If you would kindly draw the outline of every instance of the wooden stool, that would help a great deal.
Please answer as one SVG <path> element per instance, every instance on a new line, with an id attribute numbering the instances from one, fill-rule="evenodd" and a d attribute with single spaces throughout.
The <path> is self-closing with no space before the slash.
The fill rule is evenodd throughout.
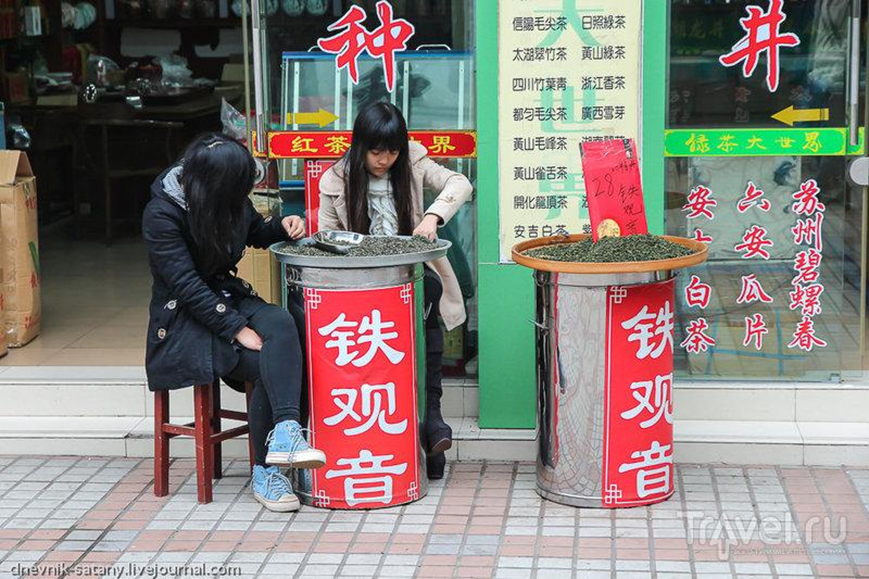
<path id="1" fill-rule="evenodd" d="M 212 479 L 222 479 L 222 442 L 249 433 L 248 413 L 222 409 L 220 399 L 220 380 L 214 383 L 194 386 L 194 422 L 182 425 L 170 423 L 169 390 L 156 391 L 154 413 L 155 421 L 154 438 L 155 442 L 154 465 L 154 492 L 157 497 L 167 496 L 169 488 L 169 440 L 177 436 L 187 436 L 195 439 L 195 450 L 198 502 L 203 504 L 212 502 Z M 221 430 L 221 418 L 239 420 L 246 424 L 226 430 Z M 253 385 L 249 382 L 245 382 L 246 407 L 249 412 Z M 253 440 L 248 436 L 250 465 L 253 470 L 254 460 Z"/>

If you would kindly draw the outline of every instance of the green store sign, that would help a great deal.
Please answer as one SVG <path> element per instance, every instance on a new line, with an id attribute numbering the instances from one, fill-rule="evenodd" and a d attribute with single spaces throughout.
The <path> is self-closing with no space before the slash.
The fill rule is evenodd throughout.
<path id="1" fill-rule="evenodd" d="M 682 129 L 665 131 L 665 157 L 721 157 L 760 156 L 839 156 L 862 155 L 864 150 L 864 133 L 862 128 L 857 146 L 851 146 L 849 142 L 849 132 L 846 128 L 736 129 Z"/>

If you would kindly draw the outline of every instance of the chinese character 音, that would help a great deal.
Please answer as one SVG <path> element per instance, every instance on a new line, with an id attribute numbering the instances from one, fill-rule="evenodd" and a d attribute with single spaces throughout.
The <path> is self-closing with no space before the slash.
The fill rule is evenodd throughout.
<path id="1" fill-rule="evenodd" d="M 637 494 L 639 498 L 645 498 L 650 496 L 666 494 L 672 490 L 671 472 L 673 465 L 672 445 L 668 444 L 663 446 L 655 439 L 648 450 L 632 452 L 631 457 L 640 461 L 632 463 L 625 463 L 619 466 L 619 472 L 623 473 L 637 470 L 636 481 Z"/>
<path id="2" fill-rule="evenodd" d="M 407 469 L 407 463 L 401 463 L 391 466 L 383 464 L 394 459 L 394 455 L 386 455 L 376 456 L 369 450 L 362 449 L 357 458 L 338 459 L 336 465 L 350 467 L 345 469 L 331 469 L 326 472 L 325 478 L 330 479 L 344 477 L 344 489 L 345 499 L 348 505 L 353 506 L 363 503 L 379 503 L 387 506 L 393 499 L 393 475 L 402 475 Z"/>

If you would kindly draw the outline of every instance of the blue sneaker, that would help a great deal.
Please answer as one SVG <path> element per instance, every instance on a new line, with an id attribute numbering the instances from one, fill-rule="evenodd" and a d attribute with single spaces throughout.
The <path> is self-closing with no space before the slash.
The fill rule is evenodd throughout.
<path id="1" fill-rule="evenodd" d="M 302 428 L 298 422 L 291 420 L 287 420 L 278 423 L 267 438 L 268 452 L 265 463 L 272 465 L 286 465 L 296 468 L 305 469 L 318 468 L 324 466 L 326 462 L 326 456 L 322 451 L 312 448 L 304 438 Z"/>
<path id="2" fill-rule="evenodd" d="M 293 492 L 291 484 L 287 477 L 282 474 L 277 466 L 265 467 L 255 464 L 251 484 L 255 499 L 269 510 L 275 512 L 286 512 L 295 511 L 300 508 L 300 501 Z"/>

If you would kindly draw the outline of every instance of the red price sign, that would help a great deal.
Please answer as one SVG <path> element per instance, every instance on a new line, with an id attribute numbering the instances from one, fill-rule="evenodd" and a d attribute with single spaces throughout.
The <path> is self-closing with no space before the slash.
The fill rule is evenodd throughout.
<path id="1" fill-rule="evenodd" d="M 419 497 L 419 473 L 415 344 L 414 289 L 412 283 L 383 289 L 350 291 L 305 289 L 311 427 L 314 445 L 327 454 L 327 465 L 312 472 L 313 493 L 315 506 L 337 509 L 353 509 L 385 507 L 409 502 Z"/>
<path id="2" fill-rule="evenodd" d="M 599 228 L 602 222 L 608 220 L 614 222 L 618 227 L 618 231 L 605 230 L 608 234 L 627 235 L 648 233 L 636 146 L 632 139 L 587 142 L 581 145 L 582 165 L 593 240 L 597 241 L 600 236 Z"/>
<path id="3" fill-rule="evenodd" d="M 647 505 L 665 500 L 673 493 L 673 417 L 672 386 L 673 382 L 674 282 L 670 281 L 655 284 L 607 288 L 607 345 L 605 354 L 606 374 L 604 409 L 603 460 L 603 505 L 610 508 Z"/>

